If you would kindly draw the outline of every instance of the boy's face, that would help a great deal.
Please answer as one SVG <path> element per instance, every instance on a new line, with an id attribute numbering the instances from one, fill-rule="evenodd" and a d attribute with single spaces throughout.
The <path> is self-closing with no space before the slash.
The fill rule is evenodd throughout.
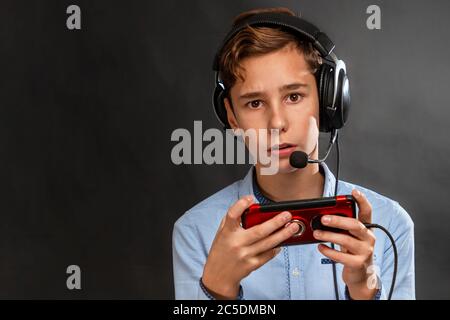
<path id="1" fill-rule="evenodd" d="M 280 50 L 260 56 L 246 58 L 242 62 L 244 81 L 238 79 L 230 92 L 234 110 L 234 115 L 229 101 L 225 98 L 225 106 L 227 110 L 228 121 L 233 129 L 239 128 L 245 131 L 249 129 L 268 129 L 267 146 L 270 149 L 270 129 L 279 129 L 279 144 L 286 143 L 295 145 L 295 150 L 300 150 L 309 154 L 313 151 L 318 142 L 319 132 L 318 128 L 319 122 L 319 105 L 317 87 L 315 77 L 310 71 L 302 53 L 293 47 L 288 45 Z M 279 173 L 285 173 L 296 170 L 289 165 L 289 153 L 279 152 Z M 272 153 L 277 151 L 268 151 L 268 155 Z M 261 165 L 257 162 L 256 167 Z"/>

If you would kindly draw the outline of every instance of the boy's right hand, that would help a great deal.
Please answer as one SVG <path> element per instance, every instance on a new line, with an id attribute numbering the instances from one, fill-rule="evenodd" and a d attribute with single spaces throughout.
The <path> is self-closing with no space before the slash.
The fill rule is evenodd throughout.
<path id="1" fill-rule="evenodd" d="M 241 280 L 276 256 L 276 255 L 282 248 L 276 248 L 280 243 L 289 238 L 298 231 L 299 226 L 293 222 L 287 227 L 283 228 L 291 219 L 291 214 L 286 211 L 261 224 L 248 229 L 243 229 L 240 223 L 242 214 L 253 202 L 253 196 L 248 195 L 241 198 L 230 207 L 227 213 L 222 220 L 210 249 L 208 257 L 203 271 L 202 280 L 204 285 L 213 296 L 218 299 L 235 299 L 239 292 L 239 288 Z"/>

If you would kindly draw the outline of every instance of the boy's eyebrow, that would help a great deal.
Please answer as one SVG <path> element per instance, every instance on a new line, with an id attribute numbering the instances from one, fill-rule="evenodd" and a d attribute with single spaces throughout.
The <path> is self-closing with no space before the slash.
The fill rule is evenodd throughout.
<path id="1" fill-rule="evenodd" d="M 280 93 L 282 91 L 293 90 L 298 89 L 302 87 L 308 88 L 309 86 L 308 84 L 302 83 L 291 83 L 293 84 L 288 84 L 281 87 L 279 89 Z"/>
<path id="2" fill-rule="evenodd" d="M 281 87 L 279 89 L 280 92 L 291 90 L 299 89 L 299 88 L 303 87 L 307 89 L 309 88 L 309 85 L 304 83 L 291 83 L 293 84 L 288 84 Z M 256 98 L 264 94 L 263 92 L 248 92 L 250 93 L 245 93 L 239 96 L 239 99 L 249 99 Z"/>

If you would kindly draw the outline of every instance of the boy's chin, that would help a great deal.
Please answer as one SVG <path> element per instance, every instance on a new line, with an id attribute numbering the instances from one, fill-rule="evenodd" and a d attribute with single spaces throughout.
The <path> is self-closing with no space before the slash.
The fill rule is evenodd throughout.
<path id="1" fill-rule="evenodd" d="M 274 164 L 271 164 L 271 166 L 266 166 L 268 165 L 263 166 L 259 164 L 259 168 L 261 173 L 264 174 L 264 171 L 266 172 L 265 174 L 267 175 L 282 174 L 286 174 L 294 172 L 300 169 L 292 167 L 289 162 L 289 159 L 280 159 L 278 163 L 278 165 Z M 265 168 L 262 171 L 261 169 Z"/>

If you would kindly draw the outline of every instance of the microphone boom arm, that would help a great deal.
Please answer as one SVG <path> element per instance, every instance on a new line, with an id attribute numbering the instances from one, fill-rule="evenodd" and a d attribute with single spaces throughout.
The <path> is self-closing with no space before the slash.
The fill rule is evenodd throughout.
<path id="1" fill-rule="evenodd" d="M 322 159 L 310 159 L 308 155 L 308 163 L 321 163 L 325 161 L 330 153 L 331 149 L 334 144 L 336 140 L 338 131 L 337 129 L 333 129 L 331 133 L 330 138 L 329 144 L 325 155 Z"/>

